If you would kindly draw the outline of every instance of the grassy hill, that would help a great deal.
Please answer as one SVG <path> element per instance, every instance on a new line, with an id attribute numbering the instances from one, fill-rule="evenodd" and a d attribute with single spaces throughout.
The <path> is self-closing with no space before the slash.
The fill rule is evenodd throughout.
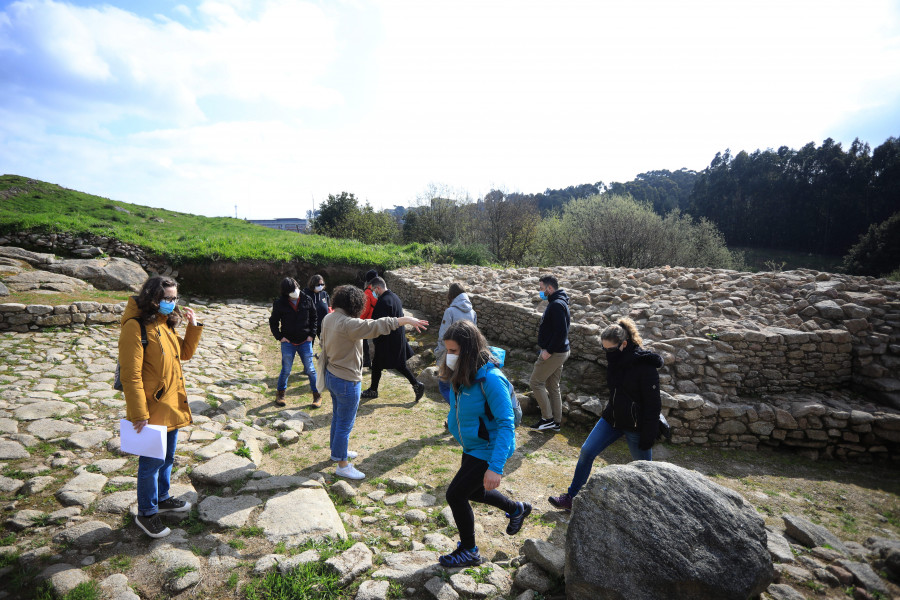
<path id="1" fill-rule="evenodd" d="M 121 202 L 108 199 L 15 175 L 2 175 L 0 179 L 0 234 L 19 231 L 63 232 L 106 236 L 141 247 L 164 258 L 172 265 L 210 260 L 233 261 L 252 259 L 275 261 L 297 260 L 313 264 L 378 265 L 391 268 L 428 262 L 435 249 L 422 244 L 399 245 L 368 245 L 350 240 L 341 240 L 315 235 L 303 235 L 266 228 L 228 217 L 211 218 Z"/>

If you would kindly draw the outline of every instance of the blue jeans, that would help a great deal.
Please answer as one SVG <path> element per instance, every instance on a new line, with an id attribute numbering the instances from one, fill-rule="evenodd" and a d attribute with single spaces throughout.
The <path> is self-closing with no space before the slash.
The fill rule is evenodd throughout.
<path id="1" fill-rule="evenodd" d="M 277 383 L 277 391 L 284 391 L 287 387 L 287 381 L 292 369 L 295 353 L 299 354 L 309 377 L 309 384 L 312 391 L 316 391 L 316 380 L 317 374 L 314 366 L 313 355 L 313 347 L 312 342 L 307 341 L 297 345 L 287 342 L 281 342 L 282 366 Z"/>
<path id="2" fill-rule="evenodd" d="M 447 382 L 445 382 L 439 379 L 438 382 L 440 392 L 445 401 L 449 404 L 450 402 L 451 385 Z"/>
<path id="3" fill-rule="evenodd" d="M 569 496 L 575 497 L 588 479 L 595 458 L 612 443 L 624 435 L 633 460 L 652 460 L 652 449 L 640 450 L 639 445 L 640 433 L 627 431 L 615 428 L 602 418 L 597 423 L 582 446 L 572 482 L 568 490 Z"/>
<path id="4" fill-rule="evenodd" d="M 361 382 L 348 381 L 340 378 L 326 370 L 325 376 L 326 380 L 326 387 L 331 395 L 333 407 L 333 413 L 330 434 L 330 444 L 331 458 L 334 462 L 347 460 L 349 437 L 354 425 L 360 400 Z"/>
<path id="5" fill-rule="evenodd" d="M 178 428 L 167 433 L 167 447 L 165 459 L 160 459 L 142 456 L 139 457 L 137 480 L 138 514 L 142 516 L 151 516 L 158 513 L 158 503 L 169 499 L 170 478 L 171 474 L 178 434 Z"/>

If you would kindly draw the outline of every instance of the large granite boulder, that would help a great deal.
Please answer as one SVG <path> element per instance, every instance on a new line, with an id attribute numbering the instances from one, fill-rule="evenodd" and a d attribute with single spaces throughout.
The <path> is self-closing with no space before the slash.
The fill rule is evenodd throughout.
<path id="1" fill-rule="evenodd" d="M 116 257 L 112 258 L 80 259 L 69 259 L 58 261 L 46 267 L 48 270 L 66 275 L 89 282 L 99 289 L 108 290 L 125 290 L 138 291 L 148 277 L 147 273 L 136 263 L 127 259 Z"/>
<path id="2" fill-rule="evenodd" d="M 767 536 L 763 519 L 739 494 L 712 482 L 699 473 L 663 462 L 636 461 L 627 465 L 617 465 L 597 470 L 588 484 L 576 498 L 567 537 L 565 574 L 567 597 L 571 600 L 690 598 L 694 600 L 746 600 L 763 592 L 774 579 L 774 571 L 767 545 Z"/>
<path id="3" fill-rule="evenodd" d="M 53 264 L 56 260 L 54 254 L 32 252 L 21 248 L 9 246 L 0 246 L 0 257 L 4 257 L 24 261 L 32 266 L 37 266 Z"/>
<path id="4" fill-rule="evenodd" d="M 3 279 L 6 286 L 13 292 L 22 292 L 36 290 L 47 290 L 66 293 L 72 293 L 76 291 L 93 289 L 92 285 L 80 279 L 63 274 L 40 270 L 35 270 L 21 273 Z"/>

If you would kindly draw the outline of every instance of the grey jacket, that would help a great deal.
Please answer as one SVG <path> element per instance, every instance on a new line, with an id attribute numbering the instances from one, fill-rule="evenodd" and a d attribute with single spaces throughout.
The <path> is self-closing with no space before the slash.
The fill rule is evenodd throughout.
<path id="1" fill-rule="evenodd" d="M 438 362 L 446 351 L 443 340 L 444 335 L 451 324 L 457 321 L 464 320 L 469 320 L 477 325 L 477 316 L 473 308 L 471 301 L 466 293 L 460 293 L 452 302 L 449 307 L 445 310 L 438 335 L 438 342 L 435 351 L 435 356 Z"/>

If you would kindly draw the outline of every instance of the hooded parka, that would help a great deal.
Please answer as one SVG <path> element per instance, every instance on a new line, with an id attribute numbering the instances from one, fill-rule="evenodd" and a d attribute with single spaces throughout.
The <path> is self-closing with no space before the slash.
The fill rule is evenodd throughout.
<path id="1" fill-rule="evenodd" d="M 168 432 L 189 425 L 192 419 L 186 392 L 181 362 L 192 357 L 198 345 L 203 326 L 188 324 L 183 338 L 167 325 L 167 315 L 158 314 L 155 320 L 145 325 L 148 343 L 146 348 L 142 347 L 139 319 L 142 314 L 133 296 L 128 302 L 122 317 L 119 341 L 119 353 L 120 375 L 126 402 L 126 418 L 133 422 L 147 420 L 152 425 L 166 425 Z"/>

